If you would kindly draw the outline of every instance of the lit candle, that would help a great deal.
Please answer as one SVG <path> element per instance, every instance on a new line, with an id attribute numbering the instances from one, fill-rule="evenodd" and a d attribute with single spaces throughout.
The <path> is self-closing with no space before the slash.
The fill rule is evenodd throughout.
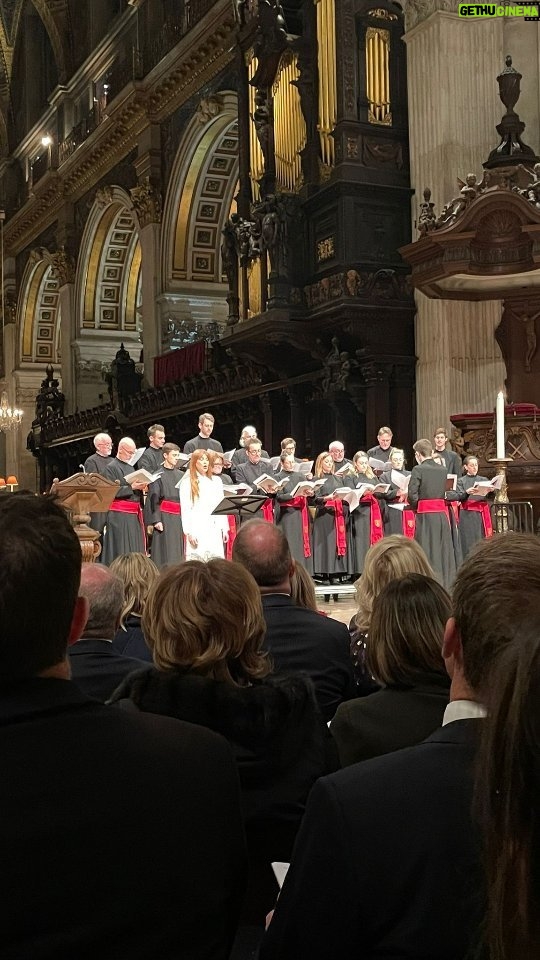
<path id="1" fill-rule="evenodd" d="M 504 394 L 502 390 L 500 390 L 497 395 L 496 404 L 496 457 L 499 461 L 505 459 L 505 433 L 504 410 Z"/>

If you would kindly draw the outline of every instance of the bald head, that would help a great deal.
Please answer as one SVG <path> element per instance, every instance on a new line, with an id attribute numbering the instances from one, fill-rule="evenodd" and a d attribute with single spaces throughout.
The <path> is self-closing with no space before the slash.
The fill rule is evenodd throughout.
<path id="1" fill-rule="evenodd" d="M 136 446 L 133 440 L 129 437 L 124 437 L 119 441 L 117 455 L 118 459 L 124 462 L 128 462 L 136 451 Z"/>
<path id="2" fill-rule="evenodd" d="M 119 625 L 124 599 L 124 587 L 122 581 L 107 567 L 100 564 L 83 564 L 82 568 L 79 595 L 87 598 L 89 605 L 89 615 L 82 637 L 92 637 L 112 640 Z"/>
<path id="3" fill-rule="evenodd" d="M 290 593 L 290 577 L 294 569 L 294 564 L 286 538 L 279 529 L 266 521 L 256 519 L 243 523 L 233 543 L 233 559 L 243 565 L 253 576 L 262 593 L 279 592 Z"/>

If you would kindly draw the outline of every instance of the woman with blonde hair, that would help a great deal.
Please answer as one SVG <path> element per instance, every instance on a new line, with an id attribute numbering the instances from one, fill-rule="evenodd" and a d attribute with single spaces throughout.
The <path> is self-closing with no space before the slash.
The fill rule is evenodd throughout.
<path id="1" fill-rule="evenodd" d="M 421 742 L 440 725 L 448 702 L 450 682 L 441 653 L 446 624 L 451 614 L 450 598 L 442 586 L 432 577 L 417 573 L 390 580 L 374 599 L 369 630 L 366 642 L 367 663 L 376 680 L 383 688 L 369 696 L 340 704 L 331 725 L 331 731 L 337 743 L 342 767 Z"/>
<path id="2" fill-rule="evenodd" d="M 384 538 L 369 548 L 366 554 L 362 576 L 356 583 L 356 589 L 358 609 L 349 626 L 352 634 L 351 651 L 356 679 L 360 692 L 372 692 L 375 687 L 366 668 L 365 657 L 366 640 L 369 630 L 373 603 L 375 598 L 390 581 L 410 573 L 418 573 L 435 578 L 435 574 L 431 567 L 423 550 L 417 542 L 399 534 L 395 534 Z"/>
<path id="3" fill-rule="evenodd" d="M 332 498 L 333 491 L 344 484 L 343 478 L 335 476 L 335 463 L 329 451 L 323 451 L 317 458 L 314 472 L 315 478 L 325 480 L 324 486 L 320 487 L 314 499 L 315 511 L 312 530 L 313 554 L 313 569 L 315 578 L 324 583 L 337 582 L 344 575 L 351 572 L 348 568 L 348 559 L 350 559 L 350 543 L 348 543 L 348 505 L 341 500 Z"/>
<path id="4" fill-rule="evenodd" d="M 223 499 L 223 485 L 219 477 L 212 475 L 209 454 L 205 449 L 197 449 L 191 455 L 189 467 L 180 484 L 180 499 L 183 530 L 186 538 L 186 561 L 192 558 L 207 560 L 213 557 L 224 557 L 224 545 L 227 541 L 229 528 L 226 516 L 214 516 L 213 511 Z"/>
<path id="5" fill-rule="evenodd" d="M 149 591 L 159 574 L 158 566 L 144 554 L 135 552 L 116 557 L 110 565 L 110 570 L 119 577 L 124 585 L 124 603 L 121 615 L 120 626 L 113 641 L 113 646 L 116 651 L 126 656 L 148 661 L 152 661 L 152 655 L 146 643 L 141 624 L 141 618 Z"/>
<path id="6" fill-rule="evenodd" d="M 138 709 L 197 723 L 223 735 L 229 742 L 238 762 L 251 866 L 251 884 L 243 922 L 255 924 L 262 934 L 265 914 L 276 893 L 269 863 L 276 860 L 288 862 L 310 788 L 317 778 L 334 767 L 336 760 L 326 726 L 318 710 L 311 681 L 303 676 L 271 677 L 271 662 L 262 647 L 266 629 L 259 589 L 250 573 L 241 564 L 214 558 L 205 564 L 196 560 L 165 569 L 149 594 L 142 625 L 153 653 L 155 668 L 130 675 L 114 695 L 113 702 L 128 698 Z"/>

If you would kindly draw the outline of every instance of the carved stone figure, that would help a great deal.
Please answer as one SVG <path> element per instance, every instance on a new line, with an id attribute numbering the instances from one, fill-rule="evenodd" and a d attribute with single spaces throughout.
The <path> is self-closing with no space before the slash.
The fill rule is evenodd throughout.
<path id="1" fill-rule="evenodd" d="M 216 117 L 221 112 L 223 105 L 221 98 L 217 96 L 209 96 L 201 99 L 196 112 L 196 118 L 201 124 L 205 124 Z"/>
<path id="2" fill-rule="evenodd" d="M 431 190 L 427 188 L 423 191 L 424 200 L 420 205 L 417 227 L 420 234 L 424 235 L 434 229 L 436 224 L 436 217 L 434 211 L 434 205 L 431 201 Z"/>
<path id="3" fill-rule="evenodd" d="M 72 257 L 69 255 L 64 246 L 61 246 L 51 257 L 51 273 L 53 277 L 58 280 L 60 287 L 65 284 L 74 282 L 75 274 L 75 263 Z"/>
<path id="4" fill-rule="evenodd" d="M 526 372 L 531 372 L 531 365 L 537 349 L 536 321 L 540 314 L 540 309 L 533 316 L 525 309 L 521 310 L 517 309 L 509 308 L 512 315 L 524 325 L 526 345 L 524 360 L 524 367 Z"/>
<path id="5" fill-rule="evenodd" d="M 271 125 L 272 121 L 270 104 L 269 104 L 266 93 L 263 89 L 257 89 L 255 95 L 255 108 L 252 116 L 257 138 L 259 142 L 264 162 L 264 171 L 268 172 L 270 165 L 270 159 Z"/>

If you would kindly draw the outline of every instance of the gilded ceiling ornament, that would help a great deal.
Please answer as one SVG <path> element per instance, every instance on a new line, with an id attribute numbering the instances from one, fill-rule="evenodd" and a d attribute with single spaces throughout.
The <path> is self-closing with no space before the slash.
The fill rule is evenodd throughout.
<path id="1" fill-rule="evenodd" d="M 61 246 L 60 249 L 51 255 L 51 273 L 54 279 L 57 279 L 60 287 L 68 283 L 73 283 L 75 278 L 75 261 L 67 252 L 64 246 Z"/>

